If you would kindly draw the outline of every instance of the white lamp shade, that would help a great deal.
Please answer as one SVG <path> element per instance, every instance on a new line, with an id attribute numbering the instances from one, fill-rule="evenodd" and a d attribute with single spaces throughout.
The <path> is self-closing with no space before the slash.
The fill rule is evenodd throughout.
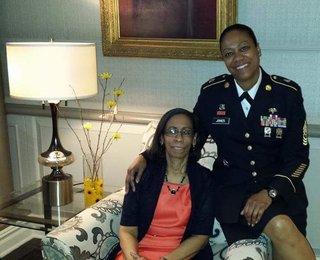
<path id="1" fill-rule="evenodd" d="M 10 96 L 18 99 L 39 100 L 43 101 L 48 100 L 65 100 L 85 98 L 93 96 L 97 94 L 97 73 L 96 46 L 92 43 L 64 43 L 52 42 L 42 43 L 38 42 L 30 43 L 6 43 L 8 72 Z"/>

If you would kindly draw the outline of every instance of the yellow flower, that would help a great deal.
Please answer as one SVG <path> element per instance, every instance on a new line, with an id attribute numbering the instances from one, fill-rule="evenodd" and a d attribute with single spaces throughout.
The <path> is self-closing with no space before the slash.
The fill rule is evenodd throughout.
<path id="1" fill-rule="evenodd" d="M 89 206 L 103 198 L 103 179 L 100 179 L 98 170 L 99 168 L 100 161 L 103 156 L 109 149 L 113 143 L 114 140 L 118 141 L 120 139 L 120 135 L 117 131 L 121 128 L 121 125 L 111 132 L 112 127 L 111 126 L 115 120 L 115 116 L 118 111 L 118 100 L 124 93 L 122 86 L 125 80 L 124 78 L 118 87 L 108 88 L 108 80 L 113 76 L 112 73 L 104 72 L 98 75 L 98 80 L 101 87 L 101 117 L 99 117 L 100 124 L 99 129 L 94 128 L 95 133 L 91 133 L 90 131 L 93 127 L 92 121 L 88 120 L 89 122 L 84 121 L 83 116 L 83 109 L 75 93 L 75 98 L 77 101 L 78 108 L 80 109 L 80 119 L 81 123 L 80 125 L 83 129 L 82 133 L 84 136 L 86 142 L 82 142 L 81 139 L 66 118 L 68 124 L 78 140 L 83 154 L 86 160 L 92 161 L 93 165 L 92 167 L 88 167 L 88 178 L 84 178 L 85 205 Z M 105 128 L 104 125 L 108 121 L 109 125 Z M 93 137 L 98 137 L 94 139 L 97 142 L 93 142 Z M 95 136 L 91 135 L 95 134 Z"/>
<path id="2" fill-rule="evenodd" d="M 106 102 L 107 106 L 111 108 L 116 106 L 117 104 L 114 100 L 110 100 Z"/>
<path id="3" fill-rule="evenodd" d="M 114 95 L 119 96 L 123 95 L 124 93 L 124 91 L 119 89 L 116 89 L 113 91 Z"/>
<path id="4" fill-rule="evenodd" d="M 88 123 L 83 124 L 83 128 L 88 131 L 92 129 L 92 124 L 87 122 Z"/>
<path id="5" fill-rule="evenodd" d="M 105 73 L 101 73 L 100 76 L 102 79 L 108 79 L 112 77 L 112 73 L 108 73 L 104 72 Z"/>
<path id="6" fill-rule="evenodd" d="M 121 136 L 120 133 L 117 132 L 112 134 L 112 138 L 116 140 L 120 139 Z"/>

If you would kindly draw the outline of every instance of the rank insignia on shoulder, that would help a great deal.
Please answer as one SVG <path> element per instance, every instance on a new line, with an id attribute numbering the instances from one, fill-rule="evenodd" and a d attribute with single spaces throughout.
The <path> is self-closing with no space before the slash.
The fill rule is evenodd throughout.
<path id="1" fill-rule="evenodd" d="M 215 78 L 212 78 L 208 80 L 208 82 L 209 84 L 215 81 Z"/>
<path id="2" fill-rule="evenodd" d="M 275 80 L 283 81 L 287 83 L 290 83 L 291 81 L 291 80 L 280 76 L 274 75 L 272 75 L 272 78 Z"/>
<path id="3" fill-rule="evenodd" d="M 223 74 L 221 75 L 216 77 L 208 80 L 207 82 L 203 84 L 201 90 L 203 90 L 209 87 L 217 85 L 217 84 L 225 81 L 228 74 Z"/>
<path id="4" fill-rule="evenodd" d="M 289 79 L 279 76 L 275 75 L 271 75 L 271 77 L 270 77 L 272 81 L 283 86 L 285 86 L 292 89 L 296 91 L 298 91 L 299 86 L 293 81 Z M 266 89 L 267 91 L 267 87 L 266 85 Z"/>
<path id="5" fill-rule="evenodd" d="M 209 79 L 207 83 L 209 83 L 209 84 L 217 82 L 222 80 L 226 78 L 227 74 L 223 74 L 221 75 L 220 75 L 216 77 Z"/>

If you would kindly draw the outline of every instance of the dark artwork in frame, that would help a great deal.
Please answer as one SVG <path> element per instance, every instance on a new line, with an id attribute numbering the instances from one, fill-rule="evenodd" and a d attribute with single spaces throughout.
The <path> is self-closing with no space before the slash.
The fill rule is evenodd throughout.
<path id="1" fill-rule="evenodd" d="M 101 30 L 102 34 L 103 54 L 107 56 L 139 57 L 154 58 L 191 59 L 217 60 L 221 60 L 219 45 L 219 36 L 224 29 L 228 26 L 235 23 L 237 18 L 237 0 L 100 0 Z"/>
<path id="2" fill-rule="evenodd" d="M 216 15 L 212 15 L 216 13 L 216 0 L 120 0 L 119 3 L 120 29 L 120 37 L 163 38 L 198 39 L 216 39 Z"/>

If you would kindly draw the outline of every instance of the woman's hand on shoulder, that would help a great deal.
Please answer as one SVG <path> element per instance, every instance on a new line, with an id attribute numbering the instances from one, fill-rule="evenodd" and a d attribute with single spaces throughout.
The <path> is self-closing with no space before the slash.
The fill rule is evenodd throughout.
<path id="1" fill-rule="evenodd" d="M 145 158 L 141 155 L 139 155 L 131 164 L 127 170 L 127 173 L 125 183 L 125 190 L 126 194 L 128 192 L 130 187 L 131 187 L 134 192 L 135 190 L 135 183 L 138 183 L 140 180 L 144 170 L 145 170 L 146 166 L 146 162 Z"/>

